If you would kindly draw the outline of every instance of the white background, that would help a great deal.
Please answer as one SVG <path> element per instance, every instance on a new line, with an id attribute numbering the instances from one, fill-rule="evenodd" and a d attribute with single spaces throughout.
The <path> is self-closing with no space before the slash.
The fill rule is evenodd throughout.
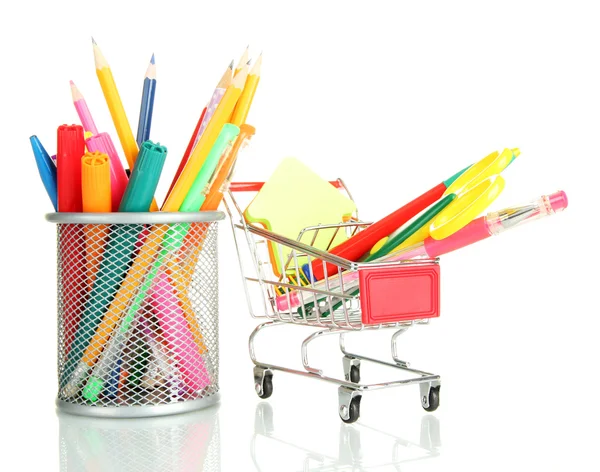
<path id="1" fill-rule="evenodd" d="M 325 178 L 344 177 L 365 219 L 377 220 L 475 160 L 503 147 L 520 147 L 522 155 L 505 173 L 507 189 L 492 207 L 498 210 L 564 188 L 571 204 L 566 212 L 442 257 L 442 317 L 403 336 L 403 351 L 414 366 L 442 374 L 441 407 L 430 417 L 421 410 L 416 386 L 364 395 L 360 423 L 342 427 L 337 414 L 337 391 L 332 385 L 276 373 L 271 405 L 275 424 L 268 435 L 254 420 L 264 410 L 254 392 L 246 339 L 255 322 L 247 315 L 228 223 L 221 226 L 220 249 L 222 402 L 217 412 L 183 421 L 217 424 L 222 470 L 302 470 L 305 461 L 315 467 L 322 458 L 334 470 L 396 470 L 389 463 L 433 453 L 418 446 L 421 426 L 439 426 L 441 443 L 430 459 L 402 464 L 402 470 L 590 470 L 598 467 L 598 284 L 598 132 L 600 125 L 599 17 L 591 2 L 466 2 L 209 2 L 154 1 L 137 2 L 25 1 L 2 6 L 0 111 L 3 145 L 0 189 L 4 210 L 2 238 L 2 285 L 1 390 L 3 470 L 59 470 L 59 422 L 55 410 L 55 228 L 42 217 L 52 209 L 37 173 L 27 138 L 36 133 L 49 150 L 54 150 L 56 126 L 77 121 L 68 86 L 72 78 L 85 96 L 99 128 L 116 136 L 95 75 L 90 36 L 94 36 L 111 66 L 131 122 L 137 124 L 143 75 L 152 52 L 156 54 L 158 84 L 151 138 L 168 146 L 169 155 L 157 196 L 161 202 L 200 113 L 227 64 L 249 44 L 252 57 L 264 50 L 263 74 L 248 121 L 258 132 L 239 165 L 238 180 L 266 179 L 282 157 L 297 156 Z M 266 343 L 272 361 L 299 360 L 298 343 L 305 331 L 292 330 Z M 314 358 L 339 372 L 342 357 L 327 345 Z M 386 351 L 377 338 L 355 337 L 357 349 Z M 110 447 L 86 470 L 109 470 Z M 145 445 L 147 454 L 175 454 L 164 441 L 155 448 Z M 340 437 L 353 436 L 353 456 L 337 444 Z M 249 445 L 255 433 L 258 469 L 253 463 Z M 132 433 L 144 425 L 122 423 L 119 427 Z"/>

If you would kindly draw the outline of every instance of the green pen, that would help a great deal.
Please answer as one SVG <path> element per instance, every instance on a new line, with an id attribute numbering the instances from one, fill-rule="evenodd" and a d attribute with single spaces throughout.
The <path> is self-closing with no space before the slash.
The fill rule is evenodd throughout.
<path id="1" fill-rule="evenodd" d="M 78 377 L 85 376 L 88 370 L 87 364 L 81 362 L 84 352 L 127 273 L 131 257 L 135 251 L 135 245 L 142 230 L 142 225 L 116 225 L 109 237 L 93 288 L 88 298 L 63 370 L 61 374 L 61 387 L 67 383 L 68 391 L 80 381 Z M 146 141 L 141 147 L 132 173 L 119 208 L 122 212 L 145 212 L 149 211 L 167 153 L 165 147 Z M 76 378 L 70 379 L 74 373 Z"/>
<path id="2" fill-rule="evenodd" d="M 163 238 L 162 247 L 151 268 L 146 275 L 124 317 L 114 336 L 110 340 L 108 346 L 103 352 L 82 392 L 84 397 L 90 401 L 95 402 L 102 391 L 106 380 L 111 370 L 116 363 L 127 341 L 129 328 L 146 297 L 154 279 L 167 256 L 180 248 L 190 227 L 189 222 L 170 226 Z M 203 200 L 200 196 L 217 166 L 220 158 L 227 148 L 231 146 L 240 131 L 239 127 L 231 124 L 225 124 L 220 133 L 179 210 L 190 212 L 199 211 Z"/>

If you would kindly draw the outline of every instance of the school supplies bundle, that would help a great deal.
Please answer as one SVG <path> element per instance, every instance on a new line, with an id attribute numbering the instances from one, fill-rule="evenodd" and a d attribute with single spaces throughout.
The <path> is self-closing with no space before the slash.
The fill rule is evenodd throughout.
<path id="1" fill-rule="evenodd" d="M 527 204 L 514 206 L 480 216 L 501 194 L 505 186 L 504 172 L 507 167 L 515 168 L 520 149 L 506 149 L 493 153 L 461 170 L 379 221 L 369 224 L 358 219 L 355 205 L 345 184 L 341 180 L 326 182 L 296 159 L 284 159 L 265 183 L 236 183 L 231 186 L 227 201 L 229 215 L 240 220 L 233 229 L 250 310 L 253 316 L 265 316 L 269 320 L 256 328 L 250 337 L 250 352 L 254 367 L 255 390 L 261 398 L 268 398 L 273 392 L 273 373 L 279 371 L 321 379 L 338 385 L 339 415 L 344 422 L 351 423 L 359 419 L 362 394 L 371 390 L 415 384 L 419 385 L 421 406 L 428 411 L 437 410 L 440 399 L 440 376 L 410 366 L 398 353 L 398 337 L 411 327 L 427 323 L 440 314 L 440 273 L 438 257 L 521 225 L 564 210 L 568 204 L 566 193 L 559 191 L 539 198 Z M 317 330 L 303 341 L 300 349 L 303 370 L 266 362 L 256 356 L 258 338 L 264 330 L 272 331 L 287 323 L 313 327 Z M 339 346 L 343 356 L 343 377 L 325 374 L 308 354 L 313 341 L 329 335 L 339 336 Z M 390 344 L 391 360 L 370 357 L 346 348 L 346 335 L 371 330 L 391 332 Z M 371 383 L 361 382 L 361 365 L 367 361 L 409 373 L 410 377 Z M 239 201 L 249 192 L 256 192 L 245 208 Z M 241 263 L 249 256 L 253 264 Z"/>
<path id="2" fill-rule="evenodd" d="M 143 82 L 137 132 L 134 136 L 109 65 L 96 42 L 92 40 L 97 76 L 126 161 L 126 167 L 110 135 L 99 130 L 80 90 L 70 81 L 72 99 L 81 124 L 58 126 L 55 162 L 36 135 L 29 138 L 43 184 L 57 213 L 48 215 L 49 220 L 58 223 L 59 307 L 59 405 L 64 406 L 152 406 L 202 400 L 215 401 L 218 386 L 216 221 L 223 216 L 217 210 L 230 183 L 239 153 L 256 132 L 246 121 L 260 78 L 262 55 L 251 65 L 247 48 L 234 72 L 232 62 L 226 69 L 201 114 L 160 211 L 155 195 L 167 156 L 167 147 L 150 139 L 157 86 L 155 56 L 151 58 Z"/>
<path id="3" fill-rule="evenodd" d="M 562 191 L 543 197 L 527 205 L 503 210 L 481 218 L 477 218 L 502 192 L 506 183 L 500 173 L 520 155 L 519 149 L 506 149 L 501 153 L 495 152 L 459 172 L 382 220 L 371 225 L 349 238 L 344 231 L 328 226 L 350 219 L 356 208 L 351 200 L 293 158 L 284 160 L 244 211 L 246 223 L 262 225 L 269 230 L 350 260 L 369 262 L 404 261 L 419 258 L 431 259 L 519 225 L 563 210 L 567 205 L 566 194 Z M 337 269 L 331 265 L 326 269 L 322 260 L 305 261 L 303 256 L 291 262 L 288 250 L 279 255 L 274 252 L 273 245 L 269 243 L 269 251 L 274 273 L 286 284 L 289 277 L 294 278 L 297 266 L 302 286 L 309 286 L 314 290 L 324 290 L 338 286 L 337 276 L 328 281 L 328 276 L 334 275 Z M 275 300 L 278 309 L 287 310 L 301 306 L 301 294 L 287 291 L 281 286 L 275 289 L 279 294 Z M 346 291 L 351 296 L 358 296 L 358 272 L 342 276 Z M 303 185 L 310 190 L 320 185 L 330 193 L 321 195 L 315 192 L 303 192 L 308 197 L 301 200 L 285 199 L 286 194 L 296 194 Z M 319 295 L 322 317 L 329 314 L 325 295 Z M 312 237 L 306 228 L 319 228 L 318 237 Z M 313 302 L 308 302 L 300 311 L 316 309 Z M 332 309 L 339 309 L 343 300 L 336 299 Z M 299 202 L 299 210 L 289 206 L 295 201 Z M 279 219 L 290 224 L 272 224 Z M 339 205 L 329 194 L 344 202 Z"/>

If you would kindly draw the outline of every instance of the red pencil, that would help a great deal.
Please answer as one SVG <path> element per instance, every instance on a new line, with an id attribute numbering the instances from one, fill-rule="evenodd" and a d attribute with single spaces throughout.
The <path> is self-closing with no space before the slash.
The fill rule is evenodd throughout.
<path id="1" fill-rule="evenodd" d="M 179 177 L 185 166 L 194 147 L 196 141 L 196 137 L 198 133 L 202 123 L 208 107 L 205 107 L 202 112 L 185 152 L 167 193 L 167 198 L 170 193 L 172 189 Z"/>

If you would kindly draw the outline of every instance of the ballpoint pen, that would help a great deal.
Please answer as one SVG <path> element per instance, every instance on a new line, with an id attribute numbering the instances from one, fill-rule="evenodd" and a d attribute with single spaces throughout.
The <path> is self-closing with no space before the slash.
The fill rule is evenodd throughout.
<path id="1" fill-rule="evenodd" d="M 93 401 L 100 393 L 104 387 L 104 382 L 111 367 L 128 338 L 130 326 L 136 314 L 147 295 L 166 257 L 179 248 L 189 227 L 189 223 L 165 228 L 165 234 L 156 227 L 146 239 L 151 241 L 144 246 L 144 250 L 159 252 L 155 258 L 141 252 L 134 262 L 130 272 L 137 275 L 139 282 L 137 289 L 133 293 L 133 287 L 127 279 L 122 286 L 123 293 L 136 294 L 125 309 L 111 312 L 111 316 L 107 321 L 102 331 L 108 333 L 117 330 L 95 366 L 88 382 L 84 388 L 84 397 Z M 239 128 L 233 125 L 226 124 L 222 130 L 206 160 L 206 164 L 214 170 L 219 158 L 239 132 Z M 198 195 L 209 179 L 212 172 L 205 166 L 205 170 L 199 173 L 193 184 L 194 192 L 190 191 L 190 197 L 185 199 L 179 211 L 199 211 Z M 195 364 L 201 362 L 195 360 L 205 348 L 201 336 L 197 322 L 193 316 L 187 316 L 186 320 L 190 327 L 196 346 L 195 354 L 183 357 L 183 362 Z M 197 377 L 203 373 L 199 371 L 197 376 L 192 369 L 190 374 L 184 378 L 193 389 L 202 383 Z M 116 327 L 123 311 L 125 311 L 120 327 Z M 82 375 L 77 378 L 77 385 L 85 377 Z M 164 287 L 164 291 L 170 295 L 173 291 Z M 187 332 L 181 331 L 182 336 L 187 336 Z M 89 362 L 83 368 L 88 371 Z M 149 265 L 149 270 L 140 267 Z M 162 280 L 163 285 L 168 282 Z M 92 365 L 94 361 L 90 358 Z"/>
<path id="2" fill-rule="evenodd" d="M 422 242 L 400 251 L 389 254 L 372 262 L 403 261 L 425 258 L 425 259 L 434 258 L 453 251 L 516 227 L 524 223 L 536 220 L 545 216 L 550 216 L 563 210 L 569 205 L 565 191 L 559 191 L 552 194 L 541 197 L 525 205 L 507 208 L 499 211 L 491 212 L 484 216 L 478 218 L 450 236 L 441 240 L 436 240 L 431 237 Z M 276 302 L 279 310 L 286 310 L 300 306 L 304 300 L 300 294 L 296 291 L 277 297 Z M 342 275 L 344 290 L 347 295 L 353 295 L 358 285 L 358 272 L 350 272 Z M 312 289 L 323 291 L 340 287 L 340 277 L 336 276 L 313 284 Z M 321 299 L 329 295 L 317 293 L 317 299 Z M 309 313 L 311 308 L 307 302 L 306 309 Z M 309 300 L 313 297 L 305 295 L 304 299 Z"/>

